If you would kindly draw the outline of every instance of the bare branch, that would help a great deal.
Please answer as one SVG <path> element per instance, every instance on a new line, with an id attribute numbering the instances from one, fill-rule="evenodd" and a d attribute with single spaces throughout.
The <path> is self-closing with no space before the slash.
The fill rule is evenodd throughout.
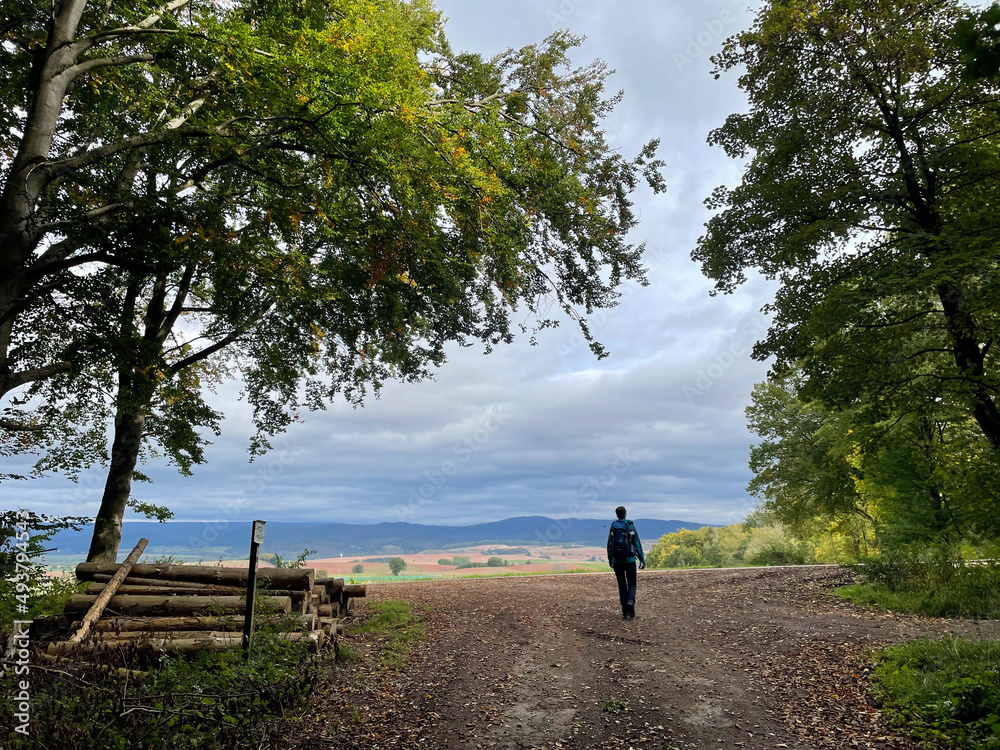
<path id="1" fill-rule="evenodd" d="M 34 424 L 28 425 L 10 421 L 5 419 L 0 419 L 0 428 L 12 432 L 37 432 L 45 429 L 46 425 L 42 424 Z"/>
<path id="2" fill-rule="evenodd" d="M 55 376 L 72 370 L 72 363 L 66 360 L 49 365 L 0 376 L 0 395 L 3 395 L 20 386 Z"/>
<path id="3" fill-rule="evenodd" d="M 107 58 L 101 58 L 85 61 L 74 66 L 67 71 L 67 74 L 72 80 L 94 69 L 105 67 L 119 66 L 131 64 L 138 62 L 151 62 L 156 60 L 162 58 L 162 55 L 155 55 L 151 53 L 144 53 L 140 54 Z"/>
<path id="4" fill-rule="evenodd" d="M 215 343 L 173 364 L 170 369 L 172 373 L 176 373 L 196 363 L 205 359 L 235 342 L 248 332 L 253 326 L 261 320 L 274 305 L 274 301 L 269 299 L 263 303 L 237 328 Z"/>

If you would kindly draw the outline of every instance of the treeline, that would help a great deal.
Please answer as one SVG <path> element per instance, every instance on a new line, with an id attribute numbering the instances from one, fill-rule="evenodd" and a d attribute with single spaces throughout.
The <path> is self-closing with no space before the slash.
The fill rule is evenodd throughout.
<path id="1" fill-rule="evenodd" d="M 714 212 L 693 254 L 719 291 L 728 294 L 757 273 L 778 281 L 766 336 L 755 345 L 754 358 L 771 362 L 769 379 L 755 389 L 748 426 L 763 439 L 750 455 L 754 479 L 749 489 L 775 518 L 802 539 L 822 539 L 827 532 L 862 541 L 873 552 L 917 557 L 942 548 L 954 559 L 988 549 L 1000 534 L 1000 310 L 1000 226 L 995 219 L 1000 198 L 1000 36 L 996 31 L 1000 8 L 973 12 L 958 0 L 912 0 L 899 4 L 818 2 L 804 16 L 798 3 L 765 3 L 751 27 L 735 36 L 715 60 L 718 73 L 735 73 L 752 106 L 730 117 L 708 137 L 736 159 L 751 155 L 739 186 L 718 188 L 707 202 Z"/>
<path id="2" fill-rule="evenodd" d="M 783 526 L 799 540 L 834 539 L 839 562 L 887 554 L 905 558 L 947 557 L 953 560 L 995 556 L 1000 527 L 997 511 L 1000 464 L 996 452 L 988 446 L 974 420 L 943 399 L 930 407 L 917 404 L 908 412 L 878 409 L 871 403 L 832 406 L 812 397 L 800 370 L 756 386 L 752 404 L 747 410 L 749 425 L 763 439 L 752 449 L 750 465 L 755 475 L 747 489 L 761 500 L 761 513 Z"/>
<path id="3" fill-rule="evenodd" d="M 744 522 L 722 527 L 707 526 L 694 530 L 684 530 L 664 535 L 645 556 L 649 568 L 684 568 L 816 564 L 843 564 L 856 562 L 868 555 L 871 549 L 870 535 L 859 525 L 840 527 L 816 525 L 812 533 L 801 534 L 777 520 L 775 514 L 759 509 Z"/>
<path id="4" fill-rule="evenodd" d="M 510 561 L 501 558 L 497 556 L 492 556 L 485 562 L 472 562 L 470 557 L 466 556 L 455 556 L 452 558 L 442 558 L 438 560 L 438 564 L 444 566 L 454 566 L 459 569 L 485 567 L 503 567 L 511 565 Z"/>

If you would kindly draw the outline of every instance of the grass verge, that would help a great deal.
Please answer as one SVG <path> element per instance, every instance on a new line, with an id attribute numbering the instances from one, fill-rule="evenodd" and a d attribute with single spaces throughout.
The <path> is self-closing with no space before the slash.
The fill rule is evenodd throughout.
<path id="1" fill-rule="evenodd" d="M 369 604 L 370 616 L 358 626 L 352 629 L 352 634 L 359 635 L 370 633 L 385 638 L 385 644 L 381 659 L 382 665 L 389 669 L 398 670 L 404 666 L 412 644 L 426 639 L 426 632 L 423 624 L 414 614 L 409 604 L 401 600 L 388 600 Z"/>
<path id="2" fill-rule="evenodd" d="M 880 654 L 874 678 L 879 697 L 884 702 L 883 711 L 895 725 L 936 746 L 966 750 L 1000 750 L 1000 641 L 975 641 L 946 637 L 940 640 L 921 639 L 887 649 Z"/>
<path id="3" fill-rule="evenodd" d="M 905 566 L 891 562 L 869 562 L 855 570 L 867 583 L 839 588 L 834 593 L 859 605 L 937 617 L 958 617 L 974 619 L 1000 619 L 1000 566 L 993 564 L 986 566 L 970 566 L 946 561 L 942 563 L 909 562 Z"/>

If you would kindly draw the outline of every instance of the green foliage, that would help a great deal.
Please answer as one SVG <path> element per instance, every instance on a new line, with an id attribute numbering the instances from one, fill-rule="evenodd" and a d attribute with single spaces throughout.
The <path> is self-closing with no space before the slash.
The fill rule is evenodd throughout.
<path id="1" fill-rule="evenodd" d="M 767 546 L 754 554 L 746 560 L 747 565 L 753 566 L 792 565 L 801 565 L 807 562 L 805 555 L 802 551 L 790 546 Z"/>
<path id="2" fill-rule="evenodd" d="M 407 563 L 402 558 L 394 557 L 389 560 L 389 566 L 390 570 L 393 574 L 398 576 L 407 566 Z"/>
<path id="3" fill-rule="evenodd" d="M 1000 476 L 1000 351 L 992 345 L 1000 336 L 1000 267 L 996 256 L 1000 227 L 994 220 L 1000 199 L 1000 112 L 994 68 L 966 68 L 996 52 L 998 8 L 974 18 L 958 0 L 906 0 L 891 2 L 773 0 L 762 6 L 751 28 L 732 37 L 714 60 L 719 71 L 738 71 L 750 111 L 729 116 L 709 140 L 748 165 L 738 187 L 718 187 L 706 203 L 715 212 L 693 255 L 721 292 L 731 292 L 756 271 L 779 282 L 769 333 L 753 350 L 757 359 L 775 358 L 769 382 L 757 387 L 747 418 L 763 440 L 751 453 L 752 493 L 797 534 L 814 537 L 825 528 L 834 537 L 856 539 L 848 559 L 899 548 L 1000 538 L 997 486 Z M 957 30 L 966 58 L 953 43 Z"/>
<path id="4" fill-rule="evenodd" d="M 831 562 L 828 550 L 824 548 L 825 539 L 803 538 L 791 532 L 788 528 L 759 512 L 751 517 L 751 522 L 723 527 L 704 527 L 694 530 L 684 529 L 661 537 L 646 556 L 647 568 L 730 567 L 744 565 L 766 565 L 803 564 L 807 562 Z"/>
<path id="5" fill-rule="evenodd" d="M 919 405 L 904 414 L 887 414 L 871 422 L 872 412 L 865 408 L 834 408 L 803 397 L 803 379 L 794 370 L 785 377 L 755 387 L 753 405 L 747 410 L 750 426 L 762 439 L 751 451 L 751 467 L 755 475 L 748 488 L 763 501 L 762 509 L 803 537 L 829 533 L 840 563 L 871 557 L 880 550 L 887 560 L 911 548 L 935 548 L 962 543 L 978 546 L 996 538 L 999 532 L 993 488 L 1000 479 L 998 455 L 986 446 L 973 421 L 942 402 L 929 409 Z"/>
<path id="6" fill-rule="evenodd" d="M 364 573 L 364 565 L 360 563 L 352 566 L 351 572 L 355 574 L 360 574 Z"/>
<path id="7" fill-rule="evenodd" d="M 627 701 L 622 701 L 615 699 L 607 699 L 602 706 L 602 711 L 615 715 L 619 714 L 628 709 L 628 705 Z"/>
<path id="8" fill-rule="evenodd" d="M 436 562 L 441 566 L 451 566 L 455 564 L 453 559 L 445 558 L 441 558 Z"/>
<path id="9" fill-rule="evenodd" d="M 505 565 L 505 561 L 501 557 L 497 556 L 490 556 L 485 564 L 489 567 L 501 567 Z"/>
<path id="10" fill-rule="evenodd" d="M 994 750 L 1000 746 L 1000 641 L 971 641 L 947 636 L 937 641 L 922 639 L 889 648 L 879 655 L 879 663 L 874 676 L 879 695 L 884 702 L 883 710 L 894 723 L 919 737 L 947 747 Z"/>
<path id="11" fill-rule="evenodd" d="M 425 626 L 414 614 L 409 604 L 401 600 L 389 600 L 371 604 L 368 609 L 370 614 L 360 625 L 352 629 L 356 634 L 372 633 L 386 638 L 382 655 L 382 665 L 390 669 L 400 669 L 404 664 L 414 642 L 426 640 Z"/>
<path id="12" fill-rule="evenodd" d="M 135 462 L 164 456 L 184 474 L 203 461 L 206 440 L 221 429 L 222 414 L 208 403 L 211 386 L 239 372 L 257 431 L 250 446 L 254 455 L 270 448 L 269 437 L 337 398 L 359 404 L 388 380 L 418 381 L 443 364 L 448 344 L 495 346 L 573 319 L 597 356 L 607 354 L 586 325 L 586 314 L 616 305 L 623 281 L 645 282 L 641 247 L 627 243 L 637 220 L 630 197 L 643 181 L 656 193 L 664 189 L 654 141 L 629 159 L 607 144 L 601 125 L 620 98 L 603 90 L 609 71 L 602 62 L 576 69 L 569 56 L 581 40 L 559 31 L 543 42 L 489 57 L 453 52 L 444 37 L 442 18 L 429 2 L 303 0 L 292 13 L 284 3 L 222 3 L 200 0 L 165 6 L 145 1 L 133 4 L 16 4 L 16 28 L 2 29 L 5 52 L 0 70 L 0 152 L 7 155 L 0 226 L 0 246 L 1 396 L 25 383 L 39 410 L 13 415 L 23 423 L 44 421 L 46 453 L 37 470 L 75 473 L 96 460 L 131 482 Z M 117 526 L 129 497 L 106 497 L 98 516 L 108 537 L 94 533 L 100 556 L 113 556 Z M 105 437 L 112 424 L 116 435 L 110 452 Z"/>
<path id="13" fill-rule="evenodd" d="M 471 557 L 458 555 L 452 558 L 452 564 L 458 567 L 465 567 L 471 565 Z"/>
<path id="14" fill-rule="evenodd" d="M 279 554 L 275 553 L 272 558 L 274 566 L 278 568 L 300 569 L 305 567 L 307 559 L 312 555 L 316 554 L 316 550 L 304 549 L 292 560 L 283 559 Z"/>
<path id="15" fill-rule="evenodd" d="M 929 549 L 891 550 L 854 568 L 856 572 L 867 584 L 840 589 L 840 595 L 862 605 L 875 606 L 890 610 L 917 613 L 935 617 L 956 617 L 978 619 L 1000 619 L 1000 565 L 993 563 L 985 565 L 965 563 L 955 555 L 954 551 L 938 547 Z"/>
<path id="16" fill-rule="evenodd" d="M 177 556 L 170 554 L 172 555 L 160 554 L 152 562 L 159 565 L 171 565 L 181 563 L 181 560 Z"/>
<path id="17" fill-rule="evenodd" d="M 346 662 L 353 661 L 361 658 L 361 654 L 357 650 L 346 644 L 338 644 L 336 655 L 337 661 Z"/>
<path id="18" fill-rule="evenodd" d="M 249 662 L 239 650 L 212 653 L 202 652 L 188 658 L 164 655 L 144 680 L 123 680 L 115 674 L 86 674 L 86 682 L 64 672 L 33 670 L 30 675 L 32 696 L 31 739 L 20 742 L 18 735 L 10 733 L 11 748 L 45 747 L 103 747 L 125 750 L 154 747 L 166 750 L 233 750 L 275 741 L 282 730 L 276 719 L 303 705 L 319 672 L 319 666 L 304 645 L 279 640 L 273 631 L 266 628 L 256 632 Z M 11 672 L 0 679 L 0 690 L 13 690 Z"/>
<path id="19" fill-rule="evenodd" d="M 373 633 L 386 634 L 397 630 L 404 629 L 410 624 L 413 619 L 412 609 L 407 602 L 400 600 L 390 600 L 386 601 L 375 602 L 368 606 L 368 614 L 363 623 L 351 629 L 355 634 Z"/>
<path id="20" fill-rule="evenodd" d="M 174 517 L 174 513 L 165 506 L 145 502 L 130 498 L 127 503 L 127 506 L 144 517 L 164 523 Z"/>
<path id="21" fill-rule="evenodd" d="M 962 51 L 962 60 L 964 64 L 963 77 L 969 81 L 982 78 L 995 80 L 1000 69 L 1000 6 L 995 3 L 978 14 L 970 12 L 956 24 L 952 42 Z"/>
<path id="22" fill-rule="evenodd" d="M 78 530 L 91 519 L 80 517 L 52 517 L 19 510 L 0 510 L 0 633 L 4 632 L 13 619 L 28 620 L 40 615 L 60 613 L 67 597 L 79 592 L 80 586 L 72 576 L 49 578 L 41 561 L 46 542 L 59 531 L 69 529 Z M 20 612 L 21 605 L 27 609 Z"/>

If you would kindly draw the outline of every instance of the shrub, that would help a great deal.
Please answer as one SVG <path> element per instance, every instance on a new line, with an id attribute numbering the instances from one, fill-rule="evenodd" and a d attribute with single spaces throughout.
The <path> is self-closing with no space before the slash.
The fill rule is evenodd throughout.
<path id="1" fill-rule="evenodd" d="M 947 549 L 938 548 L 922 553 L 915 551 L 889 551 L 878 558 L 867 560 L 853 569 L 867 585 L 846 587 L 837 593 L 862 605 L 875 605 L 888 609 L 917 613 L 938 617 L 957 617 L 994 619 L 1000 617 L 1000 566 L 995 562 L 985 565 L 971 565 L 959 560 Z"/>
<path id="2" fill-rule="evenodd" d="M 355 574 L 362 574 L 364 571 L 364 565 L 360 563 L 352 566 L 351 572 Z"/>
<path id="3" fill-rule="evenodd" d="M 934 740 L 960 748 L 997 749 L 1000 745 L 1000 641 L 968 641 L 947 636 L 938 641 L 922 639 L 886 649 L 879 657 L 879 663 L 874 676 L 878 692 L 885 704 L 884 711 L 892 720 L 920 738 Z"/>
<path id="4" fill-rule="evenodd" d="M 452 559 L 442 558 L 437 561 L 439 566 L 452 566 L 454 563 Z"/>
<path id="5" fill-rule="evenodd" d="M 274 554 L 272 558 L 274 564 L 276 568 L 300 569 L 305 567 L 307 558 L 312 555 L 316 554 L 317 550 L 303 549 L 294 560 L 290 560 L 281 557 L 279 554 Z"/>
<path id="6" fill-rule="evenodd" d="M 45 568 L 37 562 L 45 550 L 44 543 L 60 530 L 69 529 L 78 530 L 91 519 L 75 517 L 59 518 L 39 515 L 24 511 L 0 511 L 0 634 L 13 619 L 28 620 L 40 615 L 61 612 L 66 598 L 79 590 L 73 578 L 47 579 Z M 26 612 L 20 610 L 21 605 L 28 607 Z"/>
<path id="7" fill-rule="evenodd" d="M 806 563 L 805 555 L 800 551 L 790 546 L 769 546 L 760 550 L 747 561 L 748 566 L 801 565 Z"/>
<path id="8" fill-rule="evenodd" d="M 504 563 L 503 559 L 497 556 L 491 556 L 487 561 L 486 565 L 489 567 L 503 567 Z"/>
<path id="9" fill-rule="evenodd" d="M 240 650 L 161 657 L 157 666 L 143 680 L 122 680 L 115 671 L 82 674 L 86 682 L 68 672 L 79 673 L 80 667 L 72 665 L 58 671 L 30 671 L 32 707 L 30 740 L 11 733 L 11 750 L 32 747 L 97 747 L 124 750 L 153 747 L 165 750 L 225 750 L 273 745 L 281 735 L 280 716 L 303 705 L 320 670 L 305 644 L 288 642 L 277 638 L 273 628 L 263 628 L 256 633 L 249 661 Z M 0 678 L 0 691 L 13 696 L 12 672 Z"/>

